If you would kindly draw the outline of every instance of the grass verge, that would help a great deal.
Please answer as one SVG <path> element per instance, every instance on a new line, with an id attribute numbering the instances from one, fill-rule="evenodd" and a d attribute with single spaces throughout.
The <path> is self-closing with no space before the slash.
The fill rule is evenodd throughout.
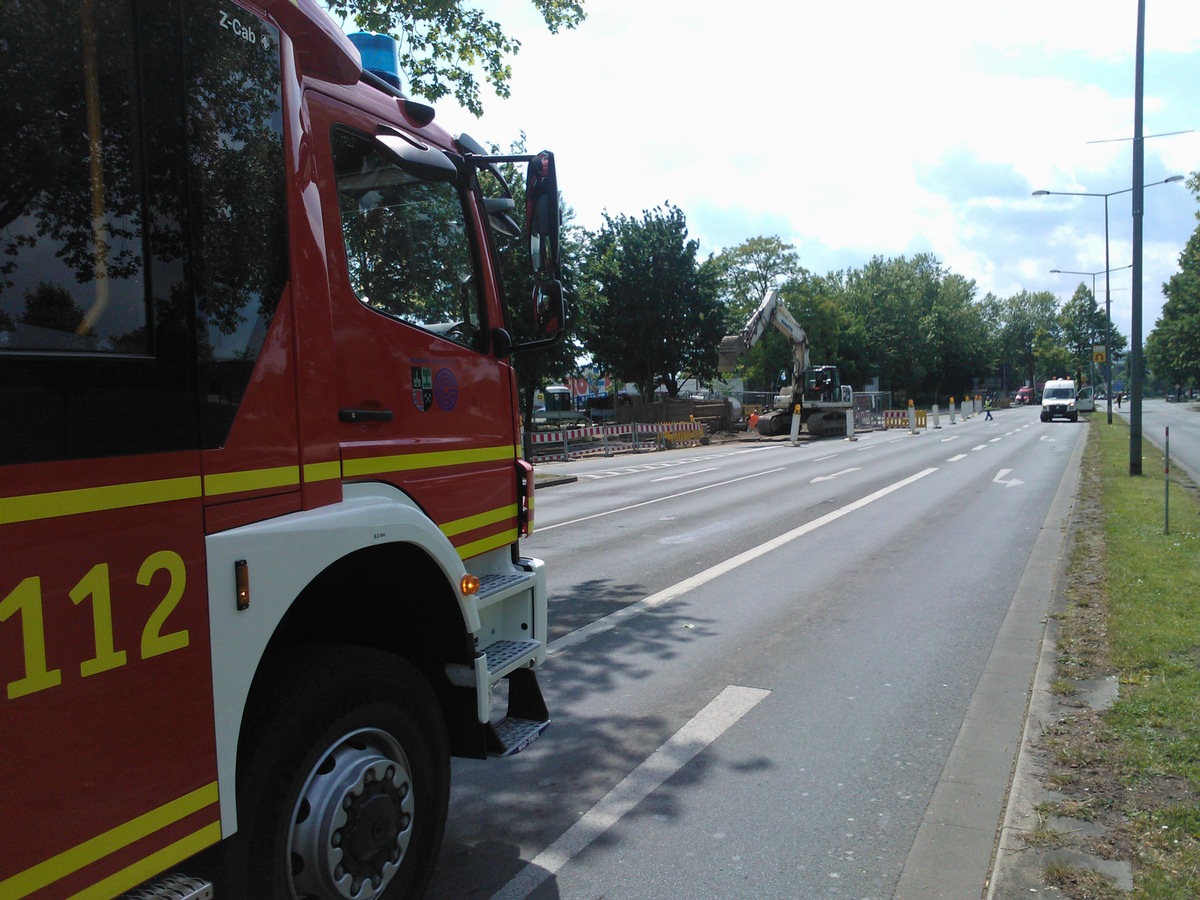
<path id="1" fill-rule="evenodd" d="M 1109 828 L 1106 834 L 1082 848 L 1105 857 L 1130 859 L 1134 870 L 1133 898 L 1200 898 L 1200 505 L 1194 485 L 1174 473 L 1169 487 L 1170 533 L 1164 534 L 1165 487 L 1161 451 L 1145 441 L 1142 477 L 1128 476 L 1129 432 L 1125 424 L 1093 421 L 1085 456 L 1059 645 L 1058 678 L 1077 682 L 1116 673 L 1120 683 L 1120 699 L 1106 712 L 1096 712 L 1081 701 L 1048 730 L 1045 743 L 1049 758 L 1048 785 L 1065 796 L 1058 806 L 1065 816 L 1085 804 L 1090 814 Z M 1056 878 L 1047 872 L 1069 898 L 1109 896 L 1072 878 Z"/>

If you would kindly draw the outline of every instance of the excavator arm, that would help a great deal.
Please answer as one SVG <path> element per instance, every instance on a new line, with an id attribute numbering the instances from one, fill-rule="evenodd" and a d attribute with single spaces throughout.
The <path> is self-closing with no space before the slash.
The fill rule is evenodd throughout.
<path id="1" fill-rule="evenodd" d="M 791 343 L 793 355 L 793 386 L 802 383 L 804 370 L 809 366 L 808 341 L 806 333 L 784 305 L 777 290 L 772 289 L 767 292 L 762 302 L 748 320 L 741 333 L 737 335 L 728 335 L 721 339 L 719 350 L 718 372 L 732 372 L 738 359 L 752 348 L 758 342 L 769 327 L 773 326 L 786 335 Z"/>
<path id="2" fill-rule="evenodd" d="M 789 431 L 794 409 L 800 406 L 802 419 L 807 424 L 810 434 L 835 435 L 845 431 L 844 411 L 850 407 L 852 393 L 849 387 L 839 385 L 835 366 L 826 366 L 813 369 L 810 365 L 807 334 L 783 303 L 777 290 L 769 290 L 760 305 L 750 317 L 740 334 L 724 336 L 719 347 L 718 371 L 732 372 L 738 359 L 758 343 L 768 328 L 773 326 L 786 335 L 792 345 L 793 365 L 792 381 L 775 400 L 775 408 L 764 413 L 758 419 L 758 431 L 765 436 L 783 434 Z M 811 376 L 812 390 L 810 394 L 805 393 L 806 375 Z"/>

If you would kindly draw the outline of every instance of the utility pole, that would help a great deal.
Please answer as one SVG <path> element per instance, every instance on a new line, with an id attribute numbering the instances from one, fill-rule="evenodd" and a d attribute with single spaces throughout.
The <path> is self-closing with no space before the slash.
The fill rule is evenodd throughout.
<path id="1" fill-rule="evenodd" d="M 1143 112 L 1145 0 L 1138 0 L 1135 63 L 1134 133 L 1133 142 L 1133 182 L 1132 211 L 1133 219 L 1131 331 L 1131 366 L 1129 475 L 1142 475 L 1142 370 L 1142 319 L 1144 167 Z"/>

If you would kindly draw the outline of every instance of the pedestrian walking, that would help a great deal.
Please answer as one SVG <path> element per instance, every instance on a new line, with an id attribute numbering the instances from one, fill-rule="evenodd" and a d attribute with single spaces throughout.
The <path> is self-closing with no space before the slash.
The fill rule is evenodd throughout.
<path id="1" fill-rule="evenodd" d="M 990 397 L 985 399 L 984 404 L 985 416 L 985 420 L 993 420 L 992 409 L 992 402 Z"/>

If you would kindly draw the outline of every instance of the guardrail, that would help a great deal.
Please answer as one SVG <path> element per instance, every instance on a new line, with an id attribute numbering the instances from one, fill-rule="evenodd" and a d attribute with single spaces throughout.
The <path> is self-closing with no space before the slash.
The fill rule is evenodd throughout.
<path id="1" fill-rule="evenodd" d="M 525 432 L 526 450 L 530 462 L 571 460 L 592 456 L 610 456 L 620 452 L 646 452 L 698 445 L 706 439 L 702 423 L 688 422 L 594 426 Z"/>

